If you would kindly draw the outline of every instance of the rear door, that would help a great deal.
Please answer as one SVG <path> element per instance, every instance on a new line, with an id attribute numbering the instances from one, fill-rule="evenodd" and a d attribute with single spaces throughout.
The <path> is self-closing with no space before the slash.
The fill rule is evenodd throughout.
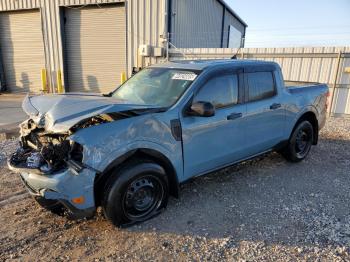
<path id="1" fill-rule="evenodd" d="M 215 76 L 210 79 L 202 86 L 194 97 L 192 102 L 201 101 L 210 102 L 216 107 L 216 112 L 214 116 L 210 117 L 186 116 L 182 117 L 183 142 L 185 174 L 185 178 L 187 178 L 207 172 L 226 165 L 244 157 L 245 133 L 243 126 L 244 120 L 246 113 L 246 107 L 239 99 L 239 90 L 241 85 L 243 88 L 243 75 L 235 74 L 221 74 Z"/>
<path id="2" fill-rule="evenodd" d="M 257 154 L 270 149 L 278 144 L 283 138 L 283 131 L 285 123 L 285 109 L 276 85 L 275 77 L 273 71 L 257 71 L 251 70 L 244 73 L 245 81 L 245 98 L 247 105 L 246 127 L 245 125 L 247 140 L 247 149 L 250 155 Z"/>

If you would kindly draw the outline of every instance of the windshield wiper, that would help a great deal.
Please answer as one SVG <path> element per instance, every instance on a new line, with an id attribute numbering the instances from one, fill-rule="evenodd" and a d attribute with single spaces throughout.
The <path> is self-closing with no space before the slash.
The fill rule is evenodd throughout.
<path id="1" fill-rule="evenodd" d="M 128 111 L 134 113 L 132 114 L 140 115 L 154 113 L 159 113 L 164 112 L 168 110 L 168 108 L 164 107 L 154 107 L 156 108 L 151 108 L 135 109 Z"/>

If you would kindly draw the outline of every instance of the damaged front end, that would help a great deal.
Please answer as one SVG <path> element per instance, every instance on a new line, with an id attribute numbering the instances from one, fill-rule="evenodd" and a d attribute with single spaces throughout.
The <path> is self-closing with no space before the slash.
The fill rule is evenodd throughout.
<path id="1" fill-rule="evenodd" d="M 19 174 L 25 186 L 34 197 L 42 202 L 52 204 L 58 203 L 66 207 L 72 217 L 78 218 L 91 216 L 96 211 L 94 189 L 95 178 L 100 172 L 93 167 L 88 165 L 91 156 L 87 154 L 84 157 L 84 152 L 91 152 L 89 142 L 77 142 L 80 135 L 79 131 L 92 127 L 146 114 L 160 112 L 165 109 L 159 108 L 152 108 L 145 106 L 137 106 L 119 103 L 116 99 L 94 96 L 72 94 L 68 95 L 61 95 L 26 97 L 23 103 L 23 110 L 31 117 L 20 125 L 20 146 L 8 161 L 9 168 Z"/>
<path id="2" fill-rule="evenodd" d="M 81 129 L 85 129 L 94 126 L 137 116 L 148 113 L 159 112 L 165 109 L 154 108 L 149 109 L 131 110 L 128 111 L 111 113 L 103 113 L 80 120 L 66 131 L 62 132 L 53 132 L 49 127 L 53 125 L 49 117 L 33 117 L 21 124 L 20 129 L 20 147 L 13 155 L 10 160 L 9 164 L 12 169 L 28 169 L 32 172 L 44 174 L 51 174 L 68 167 L 72 167 L 78 172 L 83 166 L 83 146 L 71 140 L 70 137 Z"/>
<path id="3" fill-rule="evenodd" d="M 70 138 L 83 129 L 138 115 L 136 112 L 119 112 L 117 113 L 100 114 L 78 120 L 67 130 L 60 132 L 53 131 L 49 115 L 31 115 L 29 119 L 23 122 L 20 127 L 20 146 L 8 161 L 8 165 L 10 169 L 20 174 L 21 179 L 31 195 L 43 206 L 47 209 L 52 210 L 46 207 L 41 203 L 54 203 L 54 207 L 58 204 L 64 206 L 71 218 L 78 218 L 89 217 L 93 215 L 96 209 L 95 203 L 94 188 L 95 177 L 99 172 L 93 168 L 84 164 L 84 147 Z"/>
<path id="4" fill-rule="evenodd" d="M 11 167 L 18 169 L 27 169 L 32 172 L 44 174 L 51 174 L 61 170 L 73 164 L 77 165 L 77 164 L 82 162 L 83 156 L 83 150 L 82 146 L 68 139 L 71 134 L 71 131 L 63 134 L 55 134 L 45 131 L 44 127 L 39 127 L 31 118 L 21 124 L 21 129 L 20 146 L 11 158 L 9 163 Z"/>
<path id="5" fill-rule="evenodd" d="M 63 206 L 71 218 L 78 218 L 89 217 L 93 215 L 96 209 L 94 195 L 94 181 L 97 171 L 83 164 L 83 146 L 71 140 L 70 136 L 82 128 L 85 128 L 107 122 L 107 120 L 97 117 L 93 117 L 79 123 L 65 133 L 54 133 L 47 131 L 45 127 L 31 118 L 21 124 L 20 146 L 8 161 L 10 169 L 20 174 L 22 181 L 28 190 L 43 207 L 42 203 L 57 203 Z"/>

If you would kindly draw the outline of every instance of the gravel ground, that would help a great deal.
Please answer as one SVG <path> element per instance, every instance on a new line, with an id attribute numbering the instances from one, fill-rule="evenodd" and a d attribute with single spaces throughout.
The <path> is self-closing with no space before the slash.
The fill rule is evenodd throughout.
<path id="1" fill-rule="evenodd" d="M 100 214 L 90 220 L 70 221 L 63 217 L 53 215 L 39 208 L 29 196 L 25 193 L 18 177 L 7 169 L 4 160 L 16 146 L 16 141 L 0 142 L 0 244 L 0 260 L 21 260 L 36 261 L 40 259 L 50 261 L 54 259 L 58 261 L 78 260 L 82 261 L 149 260 L 166 261 L 171 260 L 188 261 L 217 260 L 244 260 L 248 261 L 267 260 L 288 261 L 305 260 L 350 261 L 350 119 L 337 118 L 330 119 L 322 131 L 319 145 L 313 148 L 310 155 L 304 162 L 297 164 L 287 163 L 277 152 L 255 160 L 247 162 L 195 180 L 182 186 L 180 199 L 171 199 L 166 212 L 148 222 L 126 229 L 117 229 L 110 225 Z"/>

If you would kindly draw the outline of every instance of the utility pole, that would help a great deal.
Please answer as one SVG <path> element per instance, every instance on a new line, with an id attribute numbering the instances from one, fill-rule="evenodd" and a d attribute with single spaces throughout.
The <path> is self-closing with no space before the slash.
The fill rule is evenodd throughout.
<path id="1" fill-rule="evenodd" d="M 342 55 L 342 51 L 339 51 L 337 60 L 337 64 L 335 73 L 335 77 L 333 87 L 333 91 L 332 93 L 330 107 L 329 116 L 331 116 L 333 109 L 334 97 L 337 89 L 337 85 L 339 74 L 340 64 Z"/>

